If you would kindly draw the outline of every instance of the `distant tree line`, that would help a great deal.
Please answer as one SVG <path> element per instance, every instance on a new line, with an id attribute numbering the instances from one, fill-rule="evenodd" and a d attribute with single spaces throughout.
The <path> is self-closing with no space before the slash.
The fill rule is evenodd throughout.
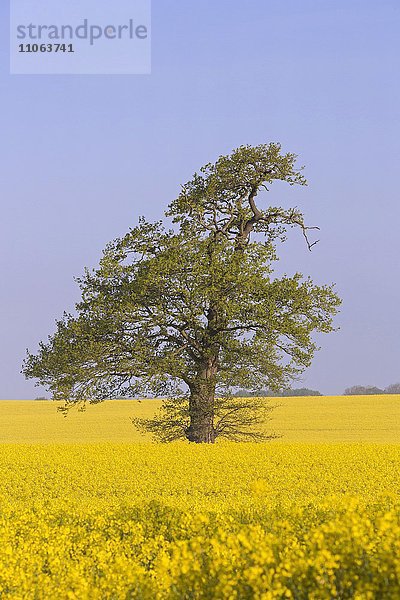
<path id="1" fill-rule="evenodd" d="M 400 394 L 400 383 L 396 383 L 390 385 L 383 389 L 379 388 L 375 386 L 368 386 L 356 385 L 345 389 L 344 395 L 371 395 L 394 394 Z"/>
<path id="2" fill-rule="evenodd" d="M 238 397 L 281 397 L 304 396 L 321 396 L 322 394 L 318 391 L 306 388 L 298 388 L 294 389 L 286 389 L 278 392 L 274 392 L 270 390 L 263 390 L 255 392 L 247 390 L 241 389 L 237 391 L 234 395 Z"/>

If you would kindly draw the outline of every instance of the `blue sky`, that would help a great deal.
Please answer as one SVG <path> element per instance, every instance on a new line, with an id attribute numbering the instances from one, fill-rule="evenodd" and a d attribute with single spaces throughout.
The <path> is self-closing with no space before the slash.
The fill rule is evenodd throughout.
<path id="1" fill-rule="evenodd" d="M 266 200 L 273 205 L 300 206 L 310 224 L 321 226 L 320 242 L 310 254 L 296 231 L 282 250 L 279 269 L 291 273 L 299 269 L 319 283 L 335 282 L 344 304 L 337 322 L 341 331 L 319 339 L 322 348 L 301 383 L 329 394 L 341 393 L 345 387 L 358 383 L 383 386 L 400 380 L 399 349 L 400 344 L 398 255 L 400 250 L 398 173 L 400 154 L 400 51 L 400 6 L 397 1 L 290 0 L 218 0 L 193 3 L 152 1 L 152 75 L 38 76 L 9 75 L 8 8 L 0 7 L 0 162 L 1 174 L 0 265 L 0 398 L 33 398 L 41 392 L 19 374 L 26 347 L 33 349 L 54 330 L 54 320 L 73 308 L 80 295 L 72 277 L 80 275 L 85 266 L 95 266 L 106 242 L 124 233 L 143 213 L 150 219 L 161 218 L 163 210 L 197 168 L 240 145 L 280 141 L 285 150 L 296 152 L 309 180 L 309 188 L 273 188 Z"/>

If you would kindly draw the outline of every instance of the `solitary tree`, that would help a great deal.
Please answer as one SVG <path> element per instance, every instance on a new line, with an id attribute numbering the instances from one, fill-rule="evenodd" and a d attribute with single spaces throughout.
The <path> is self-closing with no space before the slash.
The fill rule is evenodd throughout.
<path id="1" fill-rule="evenodd" d="M 48 388 L 55 399 L 64 399 L 67 405 L 83 401 L 96 402 L 115 396 L 160 395 L 172 398 L 187 395 L 187 421 L 183 434 L 192 442 L 214 442 L 217 435 L 230 430 L 229 413 L 238 418 L 232 405 L 223 417 L 216 415 L 220 399 L 226 397 L 238 386 L 254 390 L 265 388 L 276 390 L 284 388 L 309 365 L 317 348 L 312 339 L 312 332 L 329 332 L 333 330 L 332 318 L 341 302 L 330 286 L 318 286 L 298 273 L 292 276 L 273 277 L 277 242 L 284 241 L 287 228 L 298 227 L 309 250 L 315 244 L 309 240 L 309 231 L 299 210 L 265 206 L 262 196 L 277 179 L 293 186 L 307 184 L 293 154 L 282 154 L 278 143 L 254 147 L 244 146 L 206 166 L 182 187 L 180 195 L 169 206 L 166 216 L 172 220 L 169 230 L 160 222 L 151 224 L 140 218 L 138 226 L 106 247 L 98 269 L 88 272 L 79 280 L 82 296 L 74 315 L 65 314 L 47 343 L 41 343 L 37 355 L 28 354 L 22 371 Z"/>

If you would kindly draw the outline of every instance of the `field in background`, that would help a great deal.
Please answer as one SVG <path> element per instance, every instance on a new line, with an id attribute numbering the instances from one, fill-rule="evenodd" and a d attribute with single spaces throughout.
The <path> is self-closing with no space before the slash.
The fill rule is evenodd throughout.
<path id="1" fill-rule="evenodd" d="M 272 412 L 272 420 L 268 425 L 268 429 L 284 437 L 271 443 L 294 442 L 346 442 L 355 441 L 400 443 L 400 396 L 394 395 L 384 396 L 343 396 L 275 398 L 270 401 L 281 405 Z M 136 401 L 114 400 L 95 405 L 89 405 L 84 413 L 72 410 L 66 418 L 56 410 L 56 403 L 49 401 L 0 401 L 0 443 L 93 442 L 109 441 L 120 442 L 147 441 L 133 427 L 130 420 L 132 416 L 151 416 L 161 402 L 156 400 Z"/>

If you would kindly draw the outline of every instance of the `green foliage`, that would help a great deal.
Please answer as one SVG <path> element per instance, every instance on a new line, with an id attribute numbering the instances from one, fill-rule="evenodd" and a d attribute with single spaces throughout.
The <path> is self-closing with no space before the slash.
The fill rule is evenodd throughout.
<path id="1" fill-rule="evenodd" d="M 207 241 L 189 238 L 179 234 L 158 231 L 157 248 L 153 230 L 151 236 L 144 222 L 107 248 L 98 270 L 88 273 L 80 281 L 83 299 L 77 306 L 77 316 L 66 315 L 57 325 L 57 331 L 47 344 L 41 344 L 38 356 L 29 355 L 24 371 L 49 388 L 55 399 L 75 400 L 88 399 L 94 401 L 118 395 L 166 395 L 177 392 L 179 384 L 190 381 L 195 375 L 197 361 L 207 352 L 208 337 L 206 314 L 211 302 L 216 298 L 224 311 L 224 318 L 214 331 L 213 341 L 221 348 L 217 386 L 221 390 L 235 386 L 244 386 L 256 389 L 266 382 L 273 389 L 287 382 L 309 365 L 316 348 L 310 336 L 313 331 L 329 332 L 332 328 L 330 311 L 339 303 L 330 287 L 318 286 L 298 275 L 271 280 L 268 248 L 256 242 L 249 244 L 239 258 L 230 248 L 223 248 L 213 255 L 211 267 L 206 261 Z M 283 362 L 284 354 L 290 360 Z"/>
<path id="2" fill-rule="evenodd" d="M 214 403 L 214 395 L 229 398 L 234 388 L 243 387 L 256 391 L 266 387 L 272 390 L 286 388 L 310 363 L 317 348 L 312 338 L 314 332 L 333 331 L 332 319 L 341 301 L 330 286 L 319 286 L 298 273 L 277 278 L 273 273 L 277 241 L 283 241 L 287 227 L 298 227 L 311 247 L 302 214 L 296 209 L 259 208 L 254 204 L 257 194 L 268 189 L 275 179 L 305 186 L 305 178 L 295 167 L 295 154 L 282 155 L 278 143 L 256 147 L 244 146 L 204 168 L 182 187 L 182 192 L 165 214 L 172 218 L 173 228 L 167 230 L 162 222 L 148 223 L 144 218 L 122 238 L 107 245 L 97 270 L 87 271 L 78 281 L 83 295 L 74 315 L 65 314 L 47 343 L 41 343 L 37 354 L 29 354 L 22 369 L 26 376 L 35 378 L 51 392 L 53 398 L 65 400 L 67 404 L 85 401 L 96 402 L 113 397 L 162 396 L 180 398 L 183 387 L 188 388 L 197 411 L 206 396 Z M 169 403 L 170 416 L 174 422 L 172 407 Z"/>
<path id="3" fill-rule="evenodd" d="M 247 223 L 255 217 L 251 204 L 259 191 L 268 190 L 274 181 L 284 181 L 292 185 L 306 185 L 306 181 L 300 170 L 295 169 L 296 155 L 291 153 L 282 155 L 280 144 L 272 143 L 253 147 L 243 145 L 227 156 L 221 156 L 215 164 L 206 164 L 192 179 L 184 185 L 178 198 L 170 204 L 168 215 L 183 228 L 196 229 L 198 234 L 203 235 L 206 230 L 226 236 L 236 241 L 238 235 L 243 235 Z M 303 215 L 295 209 L 286 210 L 280 207 L 270 207 L 265 210 L 256 209 L 260 218 L 252 223 L 252 230 L 266 235 L 271 240 L 284 234 L 284 225 L 304 225 Z"/>

